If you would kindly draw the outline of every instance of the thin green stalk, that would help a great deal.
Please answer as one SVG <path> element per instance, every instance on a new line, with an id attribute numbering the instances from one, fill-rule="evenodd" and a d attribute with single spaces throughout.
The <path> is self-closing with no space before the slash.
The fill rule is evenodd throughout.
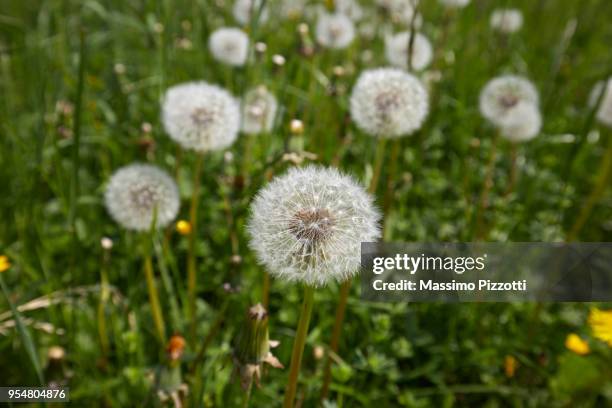
<path id="1" fill-rule="evenodd" d="M 608 138 L 608 145 L 598 171 L 596 181 L 594 186 L 580 211 L 578 216 L 568 234 L 567 241 L 571 241 L 575 240 L 590 216 L 594 207 L 607 187 L 609 187 L 609 181 L 612 171 L 612 136 Z"/>
<path id="2" fill-rule="evenodd" d="M 166 343 L 165 325 L 161 308 L 153 270 L 152 258 L 150 252 L 150 248 L 149 244 L 145 244 L 144 267 L 151 310 L 158 338 L 163 348 Z"/>
<path id="3" fill-rule="evenodd" d="M 332 336 L 324 372 L 324 380 L 322 388 L 321 399 L 325 399 L 329 391 L 329 387 L 331 380 L 331 367 L 330 352 L 337 353 L 338 351 L 340 338 L 349 294 L 352 281 L 349 279 L 342 283 L 340 290 L 338 303 L 336 308 L 336 312 L 334 324 L 332 331 Z M 381 138 L 378 142 L 373 165 L 373 173 L 368 190 L 371 194 L 375 194 L 377 189 L 385 153 L 386 142 L 387 138 Z"/>
<path id="4" fill-rule="evenodd" d="M 497 153 L 497 142 L 498 138 L 497 134 L 493 138 L 488 161 L 483 188 L 481 192 L 479 203 L 476 214 L 476 223 L 475 236 L 476 240 L 482 240 L 486 238 L 487 233 L 487 229 L 485 225 L 484 215 L 489 205 L 489 194 L 493 184 L 493 177 L 495 161 Z"/>
<path id="5" fill-rule="evenodd" d="M 243 399 L 242 408 L 248 408 L 250 403 L 250 399 L 252 392 L 253 381 L 252 378 L 249 382 L 248 388 L 247 389 L 244 394 Z"/>
<path id="6" fill-rule="evenodd" d="M 386 219 L 392 205 L 393 188 L 395 177 L 397 170 L 398 159 L 401 148 L 401 139 L 398 139 L 393 142 L 390 155 L 388 176 L 387 176 L 385 192 L 383 199 L 383 236 L 384 238 L 387 227 Z"/>
<path id="7" fill-rule="evenodd" d="M 32 363 L 36 372 L 40 384 L 45 386 L 45 381 L 34 342 L 29 331 L 23 322 L 21 315 L 10 298 L 9 291 L 0 272 L 0 286 L 8 304 L 9 304 L 17 330 L 21 338 L 21 340 Z"/>
<path id="8" fill-rule="evenodd" d="M 106 361 L 108 357 L 110 348 L 106 320 L 106 305 L 110 295 L 108 274 L 107 267 L 108 251 L 105 250 L 102 262 L 100 284 L 100 298 L 98 306 L 97 314 L 98 330 L 102 352 L 103 359 Z"/>
<path id="9" fill-rule="evenodd" d="M 304 286 L 304 297 L 301 311 L 297 330 L 294 342 L 290 367 L 289 378 L 286 388 L 283 406 L 285 408 L 289 408 L 293 407 L 294 402 L 297 389 L 297 384 L 302 360 L 305 343 L 311 316 L 314 298 L 314 287 L 310 286 Z"/>
<path id="10" fill-rule="evenodd" d="M 197 232 L 197 214 L 200 185 L 201 170 L 204 154 L 199 154 L 197 158 L 194 173 L 190 212 L 190 221 L 192 230 L 189 236 L 188 263 L 188 314 L 190 341 L 193 345 L 196 335 L 196 300 L 197 278 L 197 269 L 195 248 Z"/>

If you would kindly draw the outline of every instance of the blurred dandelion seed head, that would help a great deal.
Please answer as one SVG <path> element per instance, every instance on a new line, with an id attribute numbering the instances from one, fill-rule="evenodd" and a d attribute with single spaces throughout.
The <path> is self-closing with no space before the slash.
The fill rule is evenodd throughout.
<path id="1" fill-rule="evenodd" d="M 272 129 L 278 105 L 277 100 L 274 95 L 269 92 L 265 86 L 260 86 L 247 92 L 242 101 L 242 131 L 248 134 L 257 134 L 263 132 L 268 132 Z"/>
<path id="2" fill-rule="evenodd" d="M 462 8 L 466 6 L 470 3 L 470 0 L 439 0 L 440 3 L 444 6 L 448 8 Z"/>
<path id="3" fill-rule="evenodd" d="M 502 33 L 507 34 L 513 33 L 517 31 L 522 27 L 523 23 L 523 16 L 520 10 L 514 9 L 497 9 L 492 12 L 490 19 L 490 24 L 491 28 Z"/>
<path id="4" fill-rule="evenodd" d="M 220 62 L 233 66 L 241 66 L 245 64 L 248 56 L 249 40 L 247 34 L 243 31 L 237 28 L 221 28 L 216 30 L 210 35 L 209 42 L 209 48 L 214 58 Z"/>
<path id="5" fill-rule="evenodd" d="M 591 92 L 589 100 L 589 107 L 594 108 L 602 91 L 604 92 L 598 109 L 596 115 L 597 119 L 603 124 L 609 127 L 612 127 L 612 78 L 605 82 L 601 81 L 597 83 Z"/>
<path id="6" fill-rule="evenodd" d="M 503 126 L 505 117 L 519 104 L 528 104 L 533 106 L 537 109 L 539 102 L 538 92 L 532 82 L 525 78 L 514 75 L 503 75 L 495 78 L 489 81 L 481 91 L 479 103 L 480 111 L 483 116 L 497 126 Z"/>
<path id="7" fill-rule="evenodd" d="M 223 149 L 231 145 L 236 139 L 240 124 L 240 107 L 236 99 L 225 90 L 217 86 L 202 82 L 192 82 L 172 86 L 166 93 L 162 105 L 162 120 L 166 131 L 171 138 L 187 149 L 195 150 L 200 152 Z"/>
<path id="8" fill-rule="evenodd" d="M 335 0 L 334 3 L 336 12 L 346 16 L 355 22 L 359 21 L 364 18 L 364 13 L 363 9 L 360 5 L 356 0 Z"/>
<path id="9" fill-rule="evenodd" d="M 500 125 L 501 135 L 507 139 L 514 142 L 519 142 L 531 140 L 539 134 L 542 124 L 542 119 L 538 107 L 530 103 L 525 102 L 521 102 L 509 109 L 507 113 L 500 119 Z"/>
<path id="10" fill-rule="evenodd" d="M 335 49 L 343 49 L 350 45 L 355 36 L 355 28 L 353 23 L 350 18 L 342 14 L 336 13 L 335 14 L 321 13 L 317 21 L 316 27 L 315 29 L 317 42 L 325 47 Z"/>
<path id="11" fill-rule="evenodd" d="M 250 24 L 253 17 L 259 15 L 259 24 L 267 22 L 269 15 L 268 9 L 264 6 L 262 9 L 262 0 L 236 0 L 233 7 L 233 15 L 236 21 L 245 26 Z M 259 11 L 261 8 L 261 12 Z"/>
<path id="12" fill-rule="evenodd" d="M 411 134 L 421 127 L 429 111 L 429 99 L 427 91 L 419 79 L 410 74 L 394 68 L 379 68 L 362 72 L 354 86 L 350 100 L 350 110 L 352 118 L 360 129 L 371 135 L 382 137 L 395 138 Z"/>
<path id="13" fill-rule="evenodd" d="M 179 210 L 179 198 L 178 189 L 174 181 L 166 172 L 155 166 L 144 164 L 133 164 L 121 168 L 112 175 L 105 192 L 105 205 L 112 218 L 124 228 L 139 231 L 145 231 L 151 228 L 154 215 L 156 218 L 156 227 L 164 227 L 174 220 Z"/>
<path id="14" fill-rule="evenodd" d="M 408 55 L 411 35 L 407 30 L 394 35 L 390 35 L 385 38 L 385 53 L 387 61 L 392 65 L 404 69 L 408 69 Z M 415 33 L 414 41 L 412 45 L 411 68 L 418 71 L 422 70 L 428 66 L 431 62 L 433 57 L 433 50 L 430 42 L 427 37 L 420 33 Z"/>
<path id="15" fill-rule="evenodd" d="M 413 24 L 416 29 L 420 28 L 422 24 L 422 16 L 416 12 L 416 7 L 418 4 L 418 0 L 376 0 L 377 5 L 387 11 L 393 21 L 405 25 L 409 25 Z"/>
<path id="16" fill-rule="evenodd" d="M 373 199 L 356 181 L 332 168 L 310 166 L 303 168 L 293 168 L 286 174 L 276 178 L 266 187 L 259 192 L 252 205 L 248 229 L 251 237 L 250 246 L 271 275 L 277 278 L 292 282 L 299 282 L 314 286 L 322 286 L 334 281 L 340 282 L 349 279 L 359 271 L 361 242 L 376 241 L 380 236 L 379 223 L 380 215 L 373 203 Z"/>

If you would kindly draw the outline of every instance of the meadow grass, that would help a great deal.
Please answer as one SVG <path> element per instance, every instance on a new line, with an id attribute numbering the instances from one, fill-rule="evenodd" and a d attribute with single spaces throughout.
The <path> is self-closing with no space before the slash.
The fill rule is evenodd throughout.
<path id="1" fill-rule="evenodd" d="M 270 0 L 271 21 L 248 26 L 252 43 L 265 42 L 266 53 L 254 53 L 248 67 L 230 68 L 213 60 L 206 45 L 211 31 L 225 25 L 235 26 L 229 2 L 208 0 L 140 1 L 3 0 L 0 9 L 0 255 L 9 256 L 12 266 L 0 276 L 4 295 L 0 299 L 0 385 L 31 385 L 68 378 L 74 406 L 155 406 L 160 382 L 188 384 L 187 406 L 237 406 L 243 402 L 242 391 L 232 376 L 231 344 L 240 329 L 246 309 L 264 298 L 264 272 L 249 249 L 245 225 L 251 200 L 261 186 L 293 164 L 282 155 L 297 148 L 316 154 L 315 163 L 335 165 L 367 184 L 378 177 L 377 204 L 385 210 L 385 241 L 609 241 L 612 236 L 611 130 L 597 124 L 587 102 L 593 84 L 612 75 L 612 57 L 610 53 L 612 2 L 605 0 L 559 0 L 473 1 L 466 9 L 447 11 L 436 1 L 422 1 L 423 28 L 435 47 L 433 64 L 421 77 L 440 77 L 429 82 L 432 109 L 424 126 L 415 135 L 388 144 L 380 174 L 374 166 L 378 140 L 359 131 L 350 120 L 347 103 L 351 88 L 362 69 L 385 65 L 382 39 L 359 37 L 345 50 L 318 49 L 312 56 L 301 55 L 297 26 L 302 19 L 280 20 L 278 3 Z M 563 406 L 612 404 L 611 349 L 591 339 L 592 354 L 581 357 L 564 348 L 565 337 L 573 331 L 588 339 L 588 304 L 385 304 L 360 301 L 358 285 L 352 285 L 337 353 L 332 354 L 329 403 L 338 406 Z M 121 229 L 107 214 L 102 200 L 105 183 L 115 169 L 135 161 L 155 163 L 176 177 L 182 200 L 179 219 L 189 220 L 191 195 L 197 192 L 197 239 L 192 242 L 171 227 L 152 233 L 150 251 L 167 334 L 189 335 L 180 378 L 169 372 L 150 309 L 138 235 Z M 273 131 L 254 137 L 241 136 L 227 152 L 208 152 L 203 160 L 193 152 L 183 151 L 163 132 L 159 103 L 169 85 L 200 79 L 223 86 L 237 96 L 262 83 L 278 98 L 280 108 Z M 528 76 L 540 90 L 543 127 L 540 137 L 515 147 L 504 140 L 494 141 L 495 130 L 478 113 L 478 94 L 487 80 L 504 72 Z M 331 339 L 340 284 L 316 291 L 297 394 L 304 406 L 318 406 L 326 363 L 323 353 Z M 281 341 L 274 354 L 288 367 L 302 294 L 301 287 L 271 280 L 269 290 L 270 337 Z M 250 398 L 251 406 L 280 406 L 289 370 L 268 369 Z M 520 31 L 506 38 L 490 31 L 488 20 L 493 8 L 505 5 L 522 9 L 526 23 Z M 188 251 L 197 256 L 196 318 L 190 321 Z M 48 348 L 61 345 L 67 353 L 60 366 L 49 364 Z M 382 12 L 364 1 L 369 21 L 382 26 Z M 298 136 L 289 130 L 291 119 L 301 119 L 305 131 Z M 202 165 L 197 188 L 194 184 L 194 167 Z M 102 248 L 102 237 L 113 240 L 112 250 Z M 286 58 L 282 67 L 272 61 L 276 53 Z M 485 180 L 492 183 L 482 204 Z"/>

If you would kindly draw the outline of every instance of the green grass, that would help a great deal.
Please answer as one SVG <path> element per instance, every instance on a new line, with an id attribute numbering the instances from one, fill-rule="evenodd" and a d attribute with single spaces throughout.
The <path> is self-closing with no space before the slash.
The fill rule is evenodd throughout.
<path id="1" fill-rule="evenodd" d="M 365 68 L 384 65 L 383 40 L 358 39 L 346 51 L 319 50 L 311 59 L 300 55 L 296 21 L 273 21 L 252 27 L 256 41 L 265 41 L 269 50 L 248 68 L 229 68 L 214 62 L 206 46 L 210 30 L 234 24 L 229 3 L 210 0 L 138 1 L 3 0 L 0 9 L 0 253 L 8 256 L 14 266 L 2 275 L 10 301 L 0 296 L 0 385 L 38 385 L 36 358 L 47 382 L 68 377 L 74 406 L 151 406 L 157 403 L 152 377 L 164 369 L 143 277 L 140 236 L 123 231 L 107 214 L 101 201 L 105 183 L 116 168 L 135 161 L 155 163 L 176 175 L 182 198 L 180 219 L 188 219 L 196 154 L 180 151 L 164 132 L 160 122 L 160 97 L 169 85 L 200 79 L 222 85 L 238 96 L 254 85 L 265 83 L 283 106 L 274 131 L 253 140 L 250 159 L 243 164 L 244 136 L 230 149 L 235 160 L 225 161 L 223 152 L 212 153 L 204 160 L 199 200 L 197 346 L 185 350 L 182 380 L 189 385 L 188 406 L 237 406 L 243 400 L 237 384 L 231 381 L 231 346 L 249 306 L 261 300 L 263 271 L 249 250 L 244 226 L 250 201 L 270 172 L 281 173 L 291 164 L 279 159 L 285 148 L 299 146 L 318 155 L 316 162 L 329 165 L 339 155 L 338 167 L 369 184 L 377 142 L 348 122 L 348 95 L 358 73 Z M 612 3 L 607 0 L 524 0 L 495 2 L 520 8 L 526 17 L 523 29 L 506 40 L 492 33 L 487 23 L 494 2 L 475 0 L 468 8 L 449 14 L 435 0 L 423 1 L 424 32 L 433 42 L 436 54 L 431 70 L 440 72 L 441 80 L 432 84 L 432 110 L 422 131 L 399 142 L 397 168 L 383 167 L 377 201 L 381 207 L 387 190 L 391 203 L 385 237 L 389 241 L 474 241 L 478 202 L 485 178 L 494 130 L 478 113 L 478 93 L 489 78 L 507 72 L 531 77 L 541 93 L 544 124 L 541 136 L 518 147 L 520 174 L 513 193 L 505 195 L 511 164 L 511 145 L 500 141 L 493 167 L 490 203 L 483 215 L 490 241 L 564 241 L 601 176 L 599 171 L 612 131 L 595 123 L 586 101 L 594 83 L 611 75 Z M 593 339 L 586 323 L 588 304 L 378 304 L 361 301 L 353 284 L 329 398 L 339 406 L 419 407 L 460 406 L 603 406 L 612 404 L 611 350 Z M 187 333 L 187 239 L 170 229 L 157 233 L 152 249 L 167 333 Z M 314 358 L 313 349 L 329 343 L 339 287 L 317 290 L 298 391 L 306 407 L 317 406 L 325 360 Z M 301 298 L 301 288 L 273 280 L 270 297 L 270 337 L 282 341 L 275 354 L 288 367 Z M 574 237 L 580 241 L 611 241 L 612 184 L 604 183 L 583 226 Z M 279 406 L 289 370 L 270 369 L 252 393 L 251 406 Z M 99 338 L 98 311 L 102 269 L 111 285 L 104 311 L 109 350 L 106 356 Z M 564 349 L 565 336 L 575 331 L 591 342 L 592 354 L 582 358 Z M 52 301 L 33 310 L 21 310 L 14 329 L 10 310 L 41 296 Z M 60 344 L 67 353 L 60 370 L 47 364 L 47 349 Z M 290 135 L 288 122 L 295 117 L 305 122 L 302 138 Z M 519 366 L 511 379 L 504 372 L 504 358 L 514 355 Z M 231 181 L 246 168 L 249 182 L 242 190 Z M 110 255 L 105 255 L 99 241 L 106 236 L 115 241 Z M 382 14 L 372 6 L 367 17 L 382 27 Z M 272 54 L 283 54 L 288 62 L 281 68 L 271 63 Z M 336 65 L 345 67 L 346 76 L 333 76 Z M 228 282 L 240 291 L 229 293 L 222 288 Z M 373 52 L 370 63 L 362 60 L 364 50 Z M 178 47 L 181 39 L 188 39 L 192 48 Z M 73 107 L 63 114 L 61 100 Z M 203 343 L 207 346 L 201 358 L 196 358 Z M 150 133 L 143 131 L 143 123 L 152 124 Z M 242 263 L 232 262 L 232 255 L 240 255 Z"/>

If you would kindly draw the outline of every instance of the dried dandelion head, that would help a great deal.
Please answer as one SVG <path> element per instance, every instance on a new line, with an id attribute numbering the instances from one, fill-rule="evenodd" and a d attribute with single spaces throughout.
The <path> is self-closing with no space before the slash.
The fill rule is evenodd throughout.
<path id="1" fill-rule="evenodd" d="M 178 189 L 175 182 L 166 172 L 155 166 L 144 164 L 133 164 L 121 168 L 112 175 L 105 192 L 105 201 L 106 207 L 111 216 L 117 223 L 130 230 L 144 231 L 151 228 L 154 218 L 156 222 L 155 227 L 164 227 L 174 220 L 179 210 L 179 198 Z"/>
<path id="2" fill-rule="evenodd" d="M 379 239 L 379 214 L 373 203 L 373 199 L 356 181 L 332 168 L 311 166 L 303 168 L 293 168 L 286 174 L 276 178 L 266 187 L 259 192 L 252 205 L 248 229 L 251 236 L 250 245 L 260 261 L 272 276 L 291 282 L 300 282 L 312 286 L 321 286 L 333 281 L 344 281 L 356 274 L 360 266 L 360 243 Z"/>
<path id="3" fill-rule="evenodd" d="M 364 71 L 359 77 L 353 89 L 350 100 L 350 109 L 351 115 L 358 127 L 368 134 L 381 137 L 395 138 L 411 134 L 421 127 L 428 113 L 429 107 L 429 99 L 427 91 L 419 79 L 410 74 L 395 68 L 379 68 Z"/>
<path id="4" fill-rule="evenodd" d="M 213 57 L 218 61 L 233 66 L 241 66 L 245 64 L 248 56 L 249 39 L 245 32 L 237 28 L 225 28 L 216 29 L 211 35 L 209 39 L 209 48 Z"/>
<path id="5" fill-rule="evenodd" d="M 239 104 L 235 98 L 225 90 L 217 86 L 202 82 L 190 82 L 171 87 L 166 92 L 162 106 L 162 120 L 166 131 L 170 137 L 185 148 L 202 152 L 226 148 L 234 142 L 237 136 L 240 124 L 240 111 Z"/>
<path id="6" fill-rule="evenodd" d="M 385 38 L 385 54 L 388 62 L 392 65 L 400 68 L 407 69 L 408 65 L 411 36 L 410 32 L 406 31 L 394 35 L 390 35 Z M 427 37 L 420 33 L 415 33 L 414 39 L 412 43 L 412 52 L 410 58 L 411 68 L 418 71 L 422 70 L 428 66 L 431 62 L 433 57 L 433 51 L 432 46 Z"/>
<path id="7" fill-rule="evenodd" d="M 263 132 L 267 132 L 271 130 L 273 126 L 278 104 L 274 95 L 268 91 L 265 86 L 260 86 L 246 93 L 243 99 L 242 104 L 242 131 L 248 134 L 257 134 Z"/>

